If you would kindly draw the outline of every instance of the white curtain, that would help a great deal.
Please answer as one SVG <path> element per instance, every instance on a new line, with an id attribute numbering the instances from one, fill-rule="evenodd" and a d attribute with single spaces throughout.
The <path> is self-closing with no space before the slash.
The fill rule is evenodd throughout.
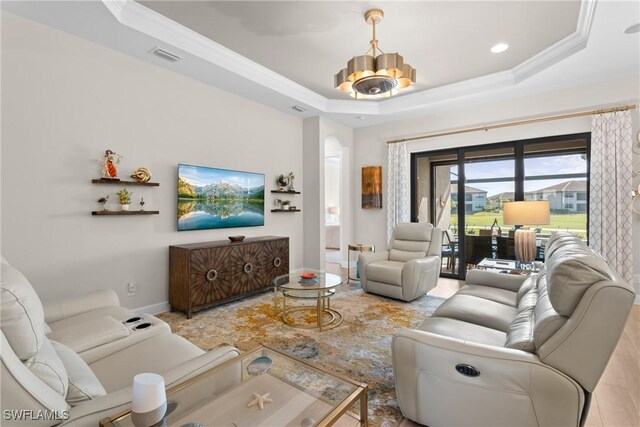
<path id="1" fill-rule="evenodd" d="M 633 272 L 632 249 L 632 214 L 629 195 L 632 187 L 632 124 L 630 111 L 595 115 L 592 118 L 589 217 L 589 245 L 603 256 L 627 282 L 632 283 Z"/>
<path id="2" fill-rule="evenodd" d="M 388 241 L 390 240 L 394 227 L 399 223 L 410 221 L 409 168 L 408 156 L 406 142 L 388 144 L 388 202 L 387 211 Z"/>

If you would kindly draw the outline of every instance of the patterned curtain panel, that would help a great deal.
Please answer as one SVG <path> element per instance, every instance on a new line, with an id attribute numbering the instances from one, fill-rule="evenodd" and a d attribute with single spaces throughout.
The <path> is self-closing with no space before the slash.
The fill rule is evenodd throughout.
<path id="1" fill-rule="evenodd" d="M 409 168 L 408 156 L 406 142 L 388 144 L 388 204 L 387 208 L 388 214 L 388 241 L 390 240 L 394 228 L 396 224 L 410 221 Z"/>
<path id="2" fill-rule="evenodd" d="M 632 184 L 631 168 L 632 164 L 632 124 L 630 111 L 596 115 L 592 117 L 589 217 L 589 245 L 603 256 L 619 273 L 627 282 L 632 283 L 633 272 L 632 251 L 632 217 L 629 194 Z"/>

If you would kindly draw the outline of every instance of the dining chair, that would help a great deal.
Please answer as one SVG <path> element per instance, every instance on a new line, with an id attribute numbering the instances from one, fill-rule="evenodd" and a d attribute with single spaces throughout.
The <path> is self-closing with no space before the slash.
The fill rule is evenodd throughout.
<path id="1" fill-rule="evenodd" d="M 465 235 L 465 261 L 467 265 L 467 269 L 471 265 L 476 265 L 481 262 L 485 258 L 493 258 L 492 247 L 492 236 L 481 236 Z"/>

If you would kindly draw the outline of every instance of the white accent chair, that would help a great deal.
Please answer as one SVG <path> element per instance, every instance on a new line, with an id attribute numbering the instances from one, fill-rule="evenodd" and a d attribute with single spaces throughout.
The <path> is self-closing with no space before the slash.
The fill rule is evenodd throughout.
<path id="1" fill-rule="evenodd" d="M 222 346 L 207 352 L 171 332 L 167 324 L 151 315 L 143 315 L 142 321 L 152 325 L 142 330 L 135 330 L 133 325 L 122 322 L 136 315 L 129 310 L 119 306 L 117 295 L 112 291 L 104 291 L 43 306 L 32 286 L 24 276 L 2 258 L 0 293 L 0 322 L 1 394 L 2 426 L 96 426 L 101 419 L 128 408 L 131 401 L 133 376 L 142 372 L 151 372 L 163 375 L 167 387 L 179 383 L 240 354 L 233 346 Z M 221 390 L 241 381 L 240 365 L 233 364 L 216 377 L 212 390 Z M 54 414 L 56 419 L 46 418 L 17 420 L 16 413 L 30 411 L 34 418 L 38 414 Z"/>
<path id="2" fill-rule="evenodd" d="M 395 227 L 388 250 L 376 253 L 364 253 L 359 255 L 359 264 L 361 287 L 367 292 L 378 294 L 405 301 L 411 301 L 424 295 L 431 289 L 436 286 L 441 269 L 442 231 L 431 224 L 425 223 L 401 223 Z"/>
<path id="3" fill-rule="evenodd" d="M 439 307 L 429 319 L 415 329 L 402 329 L 394 335 L 392 346 L 394 377 L 398 401 L 405 417 L 430 427 L 449 426 L 583 426 L 588 411 L 590 398 L 621 336 L 635 297 L 634 289 L 609 268 L 604 260 L 578 239 L 566 233 L 553 235 L 547 243 L 545 267 L 537 274 L 522 276 L 475 270 L 468 272 L 466 285 Z"/>

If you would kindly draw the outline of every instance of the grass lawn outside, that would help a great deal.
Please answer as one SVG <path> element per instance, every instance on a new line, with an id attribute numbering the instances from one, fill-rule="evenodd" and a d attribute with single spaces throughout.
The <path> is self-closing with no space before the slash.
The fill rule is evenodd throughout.
<path id="1" fill-rule="evenodd" d="M 560 230 L 564 231 L 568 230 L 577 234 L 581 233 L 586 235 L 586 213 L 576 214 L 555 214 L 551 213 L 550 218 L 551 224 L 538 227 L 536 226 L 529 226 L 532 228 L 541 228 L 545 234 Z M 502 211 L 497 212 L 478 212 L 474 214 L 466 214 L 465 218 L 465 222 L 467 230 L 472 229 L 487 229 L 491 227 L 495 219 L 503 230 L 507 230 L 513 228 L 513 226 L 503 224 L 503 218 Z M 457 226 L 457 216 L 452 214 L 451 221 L 452 228 Z"/>

